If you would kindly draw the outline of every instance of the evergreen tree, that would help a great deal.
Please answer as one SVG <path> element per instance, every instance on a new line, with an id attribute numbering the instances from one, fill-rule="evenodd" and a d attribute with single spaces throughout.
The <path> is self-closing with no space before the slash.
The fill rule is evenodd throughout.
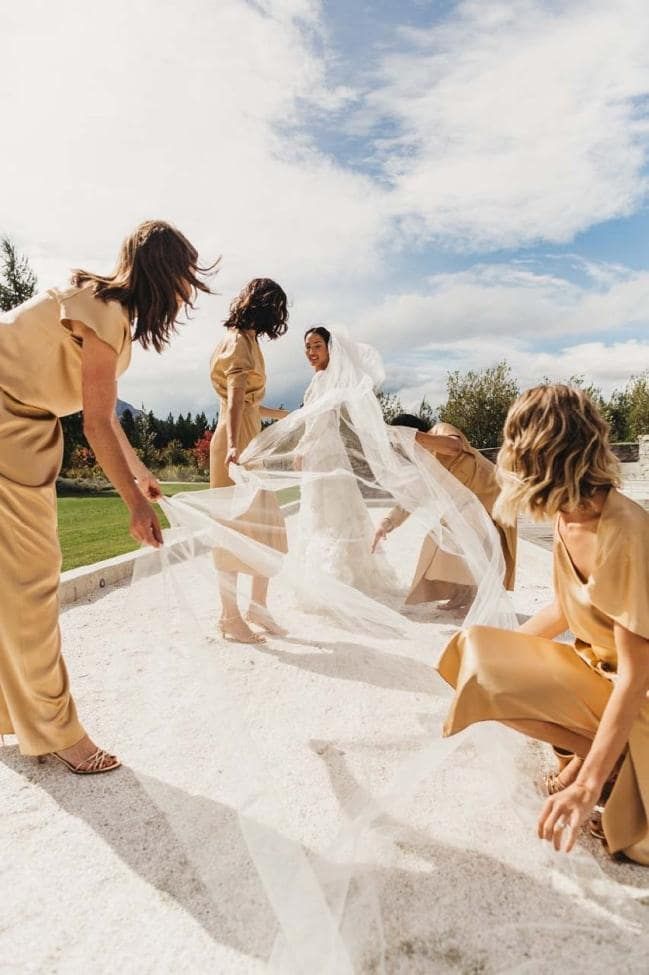
<path id="1" fill-rule="evenodd" d="M 198 414 L 197 413 L 194 423 L 194 442 L 200 440 L 205 432 L 209 429 L 209 424 L 205 413 L 204 411 Z"/>
<path id="2" fill-rule="evenodd" d="M 158 459 L 159 456 L 156 448 L 155 435 L 151 420 L 153 416 L 152 412 L 146 413 L 142 407 L 142 411 L 135 419 L 135 428 L 136 430 L 134 446 L 140 458 L 147 467 L 151 467 Z"/>
<path id="3" fill-rule="evenodd" d="M 133 445 L 136 443 L 137 431 L 136 424 L 131 409 L 125 409 L 120 418 L 120 422 L 129 442 Z"/>
<path id="4" fill-rule="evenodd" d="M 15 246 L 8 236 L 1 236 L 0 241 L 0 264 L 1 268 L 0 289 L 0 310 L 7 311 L 23 303 L 35 294 L 37 286 L 37 278 L 26 257 L 17 253 Z"/>

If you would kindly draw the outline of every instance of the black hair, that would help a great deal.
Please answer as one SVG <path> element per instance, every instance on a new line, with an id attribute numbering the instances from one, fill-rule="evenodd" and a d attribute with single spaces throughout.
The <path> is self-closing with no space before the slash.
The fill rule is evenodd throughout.
<path id="1" fill-rule="evenodd" d="M 429 429 L 429 424 L 419 416 L 407 413 L 402 413 L 395 416 L 389 421 L 390 425 L 414 428 L 422 432 L 427 433 Z"/>
<path id="2" fill-rule="evenodd" d="M 304 335 L 304 341 L 306 342 L 308 336 L 315 333 L 319 336 L 329 345 L 331 334 L 328 329 L 321 325 L 317 325 L 308 329 Z"/>

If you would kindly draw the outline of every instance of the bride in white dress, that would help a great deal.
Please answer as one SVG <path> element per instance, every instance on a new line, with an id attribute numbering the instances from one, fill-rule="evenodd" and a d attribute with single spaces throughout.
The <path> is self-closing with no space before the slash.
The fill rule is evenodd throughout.
<path id="1" fill-rule="evenodd" d="M 352 389 L 362 396 L 371 384 L 378 385 L 383 377 L 380 360 L 373 350 L 329 331 L 323 326 L 315 326 L 305 333 L 305 354 L 315 373 L 304 395 L 304 407 L 317 409 L 316 414 L 306 420 L 303 435 L 296 449 L 296 467 L 302 471 L 298 539 L 298 557 L 307 575 L 314 570 L 323 572 L 367 594 L 378 595 L 396 591 L 397 578 L 384 556 L 372 554 L 372 542 L 375 529 L 363 495 L 363 486 L 367 495 L 375 494 L 370 485 L 371 473 L 368 469 L 364 486 L 363 473 L 367 466 L 358 437 L 352 425 L 347 399 Z"/>

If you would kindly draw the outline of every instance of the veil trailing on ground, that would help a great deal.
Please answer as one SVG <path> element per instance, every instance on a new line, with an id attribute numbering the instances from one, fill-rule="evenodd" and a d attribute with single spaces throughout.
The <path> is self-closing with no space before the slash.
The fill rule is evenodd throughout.
<path id="1" fill-rule="evenodd" d="M 234 487 L 179 494 L 163 504 L 171 525 L 164 548 L 138 558 L 131 594 L 135 608 L 142 597 L 155 606 L 156 632 L 151 634 L 161 665 L 180 669 L 178 680 L 200 686 L 191 734 L 216 763 L 212 798 L 233 811 L 263 894 L 269 934 L 259 955 L 273 970 L 311 975 L 390 971 L 390 926 L 396 923 L 393 877 L 410 877 L 408 857 L 424 856 L 426 831 L 442 821 L 453 823 L 456 833 L 445 845 L 475 843 L 475 825 L 449 787 L 450 769 L 475 764 L 474 731 L 443 741 L 440 731 L 450 694 L 433 669 L 440 650 L 458 625 L 474 623 L 511 627 L 516 621 L 502 585 L 504 566 L 498 534 L 480 502 L 415 441 L 415 430 L 386 426 L 375 391 L 384 376 L 377 352 L 338 332 L 331 337 L 329 368 L 315 375 L 301 408 L 264 430 L 231 467 Z M 218 599 L 217 568 L 239 571 L 243 606 L 251 574 L 270 577 L 269 609 L 287 635 L 269 637 L 262 647 L 225 644 L 217 637 Z M 406 608 L 404 602 L 415 563 L 425 542 L 444 582 L 459 589 L 464 601 L 430 603 Z M 526 746 L 501 729 L 481 730 L 497 757 L 497 792 L 511 802 L 516 757 Z M 371 551 L 376 523 L 394 507 L 408 516 L 376 554 Z M 161 702 L 144 700 L 139 702 L 164 740 L 172 742 Z M 202 877 L 209 876 L 208 851 L 215 838 L 206 836 L 204 846 L 194 854 Z M 531 797 L 517 797 L 517 816 L 537 807 Z M 405 809 L 415 810 L 416 830 L 401 824 Z M 224 897 L 219 877 L 210 875 L 214 897 Z"/>
<path id="2" fill-rule="evenodd" d="M 284 615 L 283 624 L 292 627 L 285 609 L 309 609 L 345 625 L 389 626 L 400 632 L 407 625 L 402 610 L 410 566 L 396 534 L 391 552 L 370 552 L 378 510 L 397 507 L 409 515 L 409 532 L 422 542 L 428 537 L 445 556 L 440 561 L 448 582 L 462 585 L 472 596 L 464 621 L 505 625 L 511 622 L 510 608 L 502 590 L 503 561 L 497 532 L 480 502 L 415 441 L 414 430 L 386 426 L 375 391 L 384 378 L 381 360 L 374 348 L 353 342 L 343 332 L 331 335 L 329 366 L 315 375 L 306 392 L 303 407 L 261 433 L 242 454 L 239 465 L 230 467 L 236 485 L 227 498 L 223 491 L 181 496 L 172 502 L 173 515 L 182 522 L 189 508 L 213 522 L 217 535 L 228 527 L 223 547 L 241 556 L 241 562 L 266 575 L 268 557 L 274 560 L 275 573 L 282 576 L 281 586 L 273 585 L 275 609 Z M 256 548 L 254 539 L 264 538 L 268 517 L 268 492 L 298 510 L 289 509 L 289 551 L 277 557 L 264 546 Z M 431 618 L 430 606 L 423 611 L 423 618 Z"/>

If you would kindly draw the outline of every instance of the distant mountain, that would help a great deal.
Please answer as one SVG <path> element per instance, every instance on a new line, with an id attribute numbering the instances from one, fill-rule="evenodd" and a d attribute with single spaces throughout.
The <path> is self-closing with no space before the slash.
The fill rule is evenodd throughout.
<path id="1" fill-rule="evenodd" d="M 117 416 L 121 417 L 126 410 L 130 411 L 134 418 L 142 414 L 143 411 L 136 408 L 129 403 L 128 402 L 117 399 L 116 410 Z"/>

